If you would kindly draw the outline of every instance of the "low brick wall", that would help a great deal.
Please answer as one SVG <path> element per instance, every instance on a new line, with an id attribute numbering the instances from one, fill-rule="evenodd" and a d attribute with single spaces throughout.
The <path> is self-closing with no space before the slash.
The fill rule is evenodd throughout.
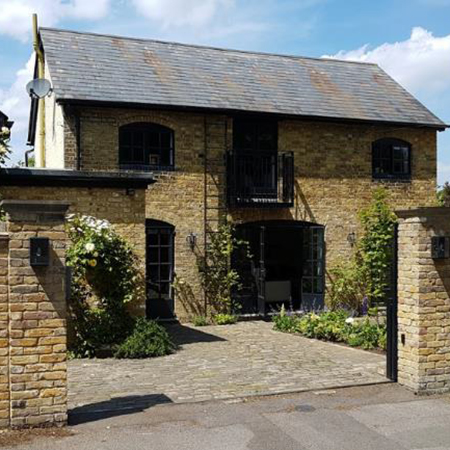
<path id="1" fill-rule="evenodd" d="M 432 236 L 450 236 L 450 208 L 421 208 L 414 210 L 398 212 L 400 218 L 398 239 L 398 330 L 399 340 L 398 381 L 419 393 L 438 393 L 450 391 L 450 259 L 431 259 L 431 244 Z"/>

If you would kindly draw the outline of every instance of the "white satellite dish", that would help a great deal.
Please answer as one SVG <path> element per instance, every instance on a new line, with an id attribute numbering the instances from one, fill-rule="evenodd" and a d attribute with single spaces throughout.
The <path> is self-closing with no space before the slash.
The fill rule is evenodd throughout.
<path id="1" fill-rule="evenodd" d="M 51 84 L 47 79 L 42 78 L 38 78 L 31 81 L 27 84 L 26 89 L 30 97 L 35 98 L 41 99 L 45 97 L 51 93 L 52 89 Z"/>

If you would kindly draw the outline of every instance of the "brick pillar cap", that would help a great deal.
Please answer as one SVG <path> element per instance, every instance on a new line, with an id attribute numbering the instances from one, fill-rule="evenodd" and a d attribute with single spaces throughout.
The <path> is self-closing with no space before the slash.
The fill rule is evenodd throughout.
<path id="1" fill-rule="evenodd" d="M 38 216 L 52 217 L 56 219 L 64 220 L 64 217 L 70 205 L 70 201 L 39 200 L 4 200 L 0 202 L 0 207 L 7 213 L 11 220 L 16 220 L 23 221 Z"/>
<path id="2" fill-rule="evenodd" d="M 437 216 L 446 216 L 450 217 L 450 207 L 443 207 L 437 206 L 435 207 L 424 207 L 412 209 L 402 210 L 395 210 L 395 214 L 400 218 L 424 217 L 422 218 Z"/>

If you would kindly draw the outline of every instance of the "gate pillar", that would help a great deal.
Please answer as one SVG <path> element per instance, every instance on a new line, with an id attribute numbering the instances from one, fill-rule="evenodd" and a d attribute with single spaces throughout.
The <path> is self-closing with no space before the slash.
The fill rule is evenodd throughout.
<path id="1" fill-rule="evenodd" d="M 69 206 L 67 202 L 5 200 L 0 205 L 7 214 L 6 228 L 0 239 L 0 426 L 14 428 L 49 425 L 64 425 L 67 420 L 66 307 L 65 272 L 65 258 L 66 236 L 64 229 L 65 214 Z"/>
<path id="2" fill-rule="evenodd" d="M 441 393 L 450 391 L 450 259 L 444 251 L 438 259 L 436 253 L 432 254 L 433 236 L 450 237 L 450 208 L 433 207 L 395 212 L 399 218 L 398 237 L 398 382 L 419 393 Z"/>

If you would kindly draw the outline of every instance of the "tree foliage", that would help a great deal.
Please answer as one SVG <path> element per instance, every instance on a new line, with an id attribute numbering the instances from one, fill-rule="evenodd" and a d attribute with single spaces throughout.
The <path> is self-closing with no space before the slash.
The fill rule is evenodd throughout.
<path id="1" fill-rule="evenodd" d="M 10 132 L 9 128 L 3 126 L 0 130 L 0 166 L 4 164 L 8 158 L 10 151 L 9 143 L 10 139 Z"/>
<path id="2" fill-rule="evenodd" d="M 437 196 L 438 204 L 441 206 L 450 207 L 450 183 L 445 181 L 444 185 L 440 186 L 437 192 Z"/>

